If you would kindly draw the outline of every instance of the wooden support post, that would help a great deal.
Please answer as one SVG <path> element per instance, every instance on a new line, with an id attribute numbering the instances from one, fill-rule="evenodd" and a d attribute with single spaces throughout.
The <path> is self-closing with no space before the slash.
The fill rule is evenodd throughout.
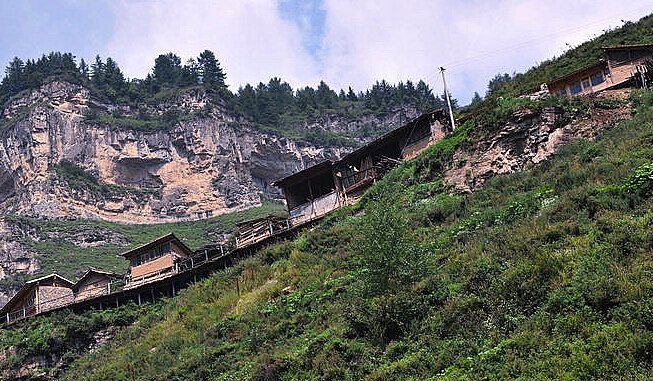
<path id="1" fill-rule="evenodd" d="M 102 310 L 102 303 L 100 300 L 99 305 L 99 309 Z"/>
<path id="2" fill-rule="evenodd" d="M 220 248 L 221 256 L 225 255 L 224 254 L 224 250 L 222 245 L 220 245 Z"/>
<path id="3" fill-rule="evenodd" d="M 117 297 L 116 298 L 116 306 L 118 309 L 119 305 L 119 301 Z"/>
<path id="4" fill-rule="evenodd" d="M 7 325 L 10 321 L 10 317 L 8 311 L 6 315 L 7 323 Z"/>
<path id="5" fill-rule="evenodd" d="M 197 283 L 196 273 L 193 275 L 194 279 L 194 283 Z"/>
<path id="6" fill-rule="evenodd" d="M 208 263 L 208 250 L 203 251 L 205 252 L 205 259 Z"/>
<path id="7" fill-rule="evenodd" d="M 191 260 L 191 268 L 194 268 L 194 261 L 192 257 L 190 258 Z"/>
<path id="8" fill-rule="evenodd" d="M 236 279 L 236 283 L 237 295 L 240 296 L 239 280 L 238 276 Z"/>
<path id="9" fill-rule="evenodd" d="M 110 294 L 111 292 L 111 283 L 110 281 L 107 285 L 107 294 Z"/>
<path id="10" fill-rule="evenodd" d="M 174 297 L 176 295 L 175 288 L 175 284 L 176 283 L 172 282 L 172 296 Z"/>
<path id="11" fill-rule="evenodd" d="M 272 222 L 270 221 L 268 221 L 268 223 L 270 235 L 273 235 L 274 234 L 273 229 Z"/>
<path id="12" fill-rule="evenodd" d="M 141 295 L 139 291 L 138 296 L 138 304 L 140 307 L 141 303 Z"/>

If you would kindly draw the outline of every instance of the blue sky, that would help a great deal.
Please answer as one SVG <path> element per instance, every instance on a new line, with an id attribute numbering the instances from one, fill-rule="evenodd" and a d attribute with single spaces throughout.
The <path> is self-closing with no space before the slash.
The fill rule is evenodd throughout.
<path id="1" fill-rule="evenodd" d="M 443 87 L 437 68 L 445 65 L 452 94 L 465 104 L 476 90 L 483 95 L 488 79 L 500 72 L 522 72 L 539 62 L 560 54 L 567 49 L 627 20 L 636 20 L 653 11 L 653 0 L 633 0 L 625 2 L 586 0 L 467 0 L 461 1 L 421 0 L 88 0 L 3 0 L 0 15 L 0 62 L 5 66 L 15 55 L 27 60 L 55 50 L 71 53 L 90 62 L 96 54 L 113 57 L 128 77 L 142 78 L 149 72 L 157 55 L 172 51 L 187 59 L 206 49 L 214 50 L 226 71 L 228 83 L 233 90 L 246 83 L 267 82 L 272 75 L 280 77 L 295 86 L 315 86 L 323 79 L 335 89 L 352 87 L 357 91 L 366 89 L 377 80 L 385 79 L 391 82 L 423 79 L 440 93 Z"/>
<path id="2" fill-rule="evenodd" d="M 38 1 L 34 0 L 3 0 L 2 10 L 0 14 L 0 61 L 5 66 L 15 55 L 24 58 L 36 58 L 45 53 L 52 51 L 72 52 L 80 57 L 92 57 L 99 47 L 106 46 L 113 32 L 114 20 L 114 14 L 106 1 L 100 0 L 85 1 L 61 0 Z"/>

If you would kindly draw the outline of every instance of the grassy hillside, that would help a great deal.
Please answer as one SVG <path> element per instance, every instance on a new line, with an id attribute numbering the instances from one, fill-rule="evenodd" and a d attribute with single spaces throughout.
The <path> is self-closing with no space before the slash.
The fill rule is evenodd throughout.
<path id="1" fill-rule="evenodd" d="M 22 274 L 0 281 L 0 288 L 5 289 L 22 285 L 26 279 L 55 272 L 72 279 L 81 275 L 91 266 L 123 274 L 128 266 L 128 262 L 118 255 L 128 249 L 150 241 L 162 235 L 173 232 L 193 249 L 222 240 L 222 235 L 232 233 L 236 228 L 235 223 L 268 214 L 283 211 L 284 205 L 266 202 L 262 206 L 198 221 L 156 224 L 130 225 L 98 220 L 81 219 L 75 220 L 46 220 L 17 216 L 3 216 L 7 223 L 29 233 L 20 243 L 27 250 L 39 254 L 38 259 L 42 267 L 39 273 L 29 276 Z M 115 241 L 111 242 L 100 241 L 105 239 Z M 86 236 L 91 242 L 84 242 Z"/>
<path id="2" fill-rule="evenodd" d="M 555 379 L 640 380 L 652 378 L 653 324 L 653 277 L 653 212 L 653 92 L 634 95 L 635 119 L 604 129 L 594 141 L 580 140 L 568 144 L 555 158 L 520 173 L 495 178 L 473 194 L 451 194 L 441 181 L 442 162 L 449 160 L 451 150 L 477 137 L 487 125 L 479 120 L 450 135 L 416 159 L 404 163 L 375 185 L 357 207 L 339 210 L 314 229 L 303 232 L 297 239 L 265 248 L 255 256 L 188 289 L 168 302 L 129 313 L 127 321 L 137 323 L 118 330 L 117 336 L 104 347 L 75 360 L 60 379 L 93 380 L 305 380 L 436 380 Z M 60 316 L 39 319 L 0 333 L 0 347 L 15 345 L 17 354 L 2 364 L 9 368 L 35 352 L 90 333 L 79 327 L 79 320 L 107 324 L 113 319 L 89 313 L 82 317 Z M 35 350 L 26 336 L 45 344 Z M 85 353 L 71 349 L 70 359 Z"/>

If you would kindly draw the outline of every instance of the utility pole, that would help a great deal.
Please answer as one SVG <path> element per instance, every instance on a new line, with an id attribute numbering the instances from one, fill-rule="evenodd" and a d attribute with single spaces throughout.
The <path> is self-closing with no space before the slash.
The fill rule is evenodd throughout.
<path id="1" fill-rule="evenodd" d="M 452 129 L 452 131 L 455 130 L 455 123 L 453 115 L 451 103 L 449 95 L 449 92 L 447 91 L 447 87 L 444 73 L 445 69 L 444 67 L 440 67 L 441 72 L 444 86 L 444 91 L 448 106 L 450 118 Z"/>

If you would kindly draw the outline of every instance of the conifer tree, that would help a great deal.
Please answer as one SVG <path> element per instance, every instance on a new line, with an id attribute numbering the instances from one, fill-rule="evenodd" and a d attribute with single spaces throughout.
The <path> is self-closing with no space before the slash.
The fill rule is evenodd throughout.
<path id="1" fill-rule="evenodd" d="M 199 56 L 197 60 L 201 82 L 206 89 L 216 91 L 226 89 L 226 76 L 213 52 L 209 50 L 204 50 Z"/>

